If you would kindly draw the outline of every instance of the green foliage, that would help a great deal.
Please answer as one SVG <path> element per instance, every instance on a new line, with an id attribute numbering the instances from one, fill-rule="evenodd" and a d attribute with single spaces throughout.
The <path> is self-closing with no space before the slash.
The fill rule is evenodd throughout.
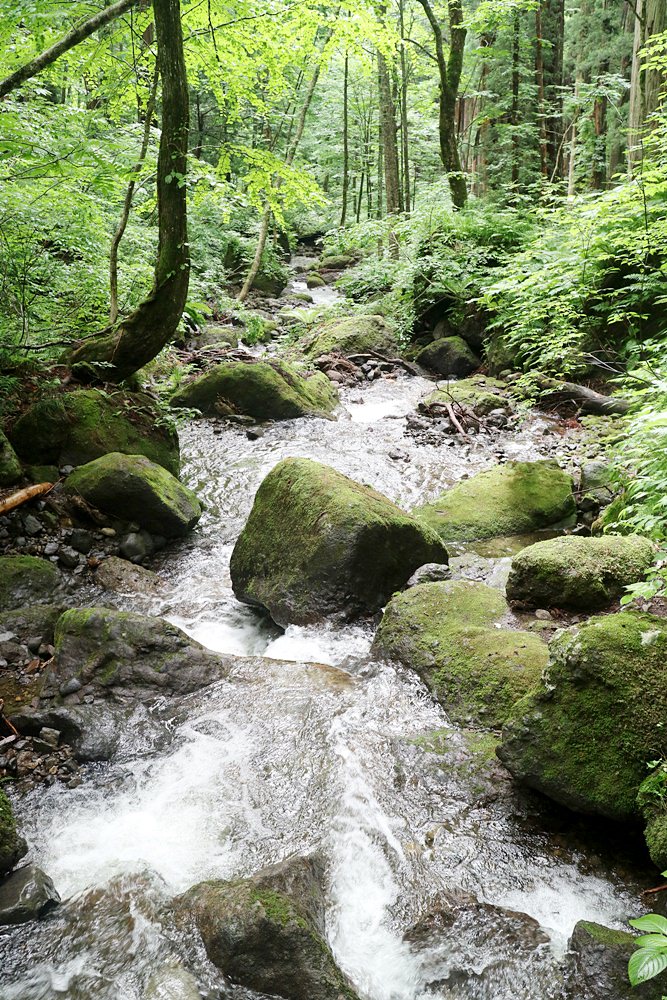
<path id="1" fill-rule="evenodd" d="M 647 932 L 636 938 L 637 949 L 631 955 L 628 965 L 628 973 L 631 984 L 637 986 L 654 978 L 667 968 L 667 919 L 659 914 L 651 913 L 640 918 L 629 921 L 630 925 L 639 930 Z"/>

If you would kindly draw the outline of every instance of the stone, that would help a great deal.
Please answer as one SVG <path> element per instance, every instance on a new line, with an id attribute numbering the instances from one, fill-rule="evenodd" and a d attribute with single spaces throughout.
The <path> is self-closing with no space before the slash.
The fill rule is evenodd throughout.
<path id="1" fill-rule="evenodd" d="M 441 582 L 450 579 L 451 575 L 451 569 L 449 565 L 445 563 L 430 563 L 420 567 L 410 578 L 406 585 L 406 589 L 422 584 L 428 583 Z"/>
<path id="2" fill-rule="evenodd" d="M 23 521 L 24 531 L 30 536 L 35 536 L 41 533 L 44 529 L 43 525 L 33 514 L 28 514 Z"/>
<path id="3" fill-rule="evenodd" d="M 262 360 L 258 361 L 230 361 L 217 365 L 205 374 L 184 385 L 171 397 L 170 406 L 195 408 L 206 414 L 220 414 L 220 407 L 223 403 L 227 414 L 240 414 L 263 420 L 267 419 L 284 420 L 308 415 L 329 417 L 338 404 L 338 392 L 327 377 L 320 372 L 304 377 L 293 367 L 283 362 Z"/>
<path id="4" fill-rule="evenodd" d="M 221 325 L 209 325 L 196 337 L 196 345 L 201 348 L 210 346 L 219 347 L 223 347 L 227 346 L 236 349 L 239 345 L 239 333 L 232 327 Z"/>
<path id="5" fill-rule="evenodd" d="M 55 595 L 59 587 L 61 579 L 57 569 L 47 560 L 31 556 L 1 556 L 0 561 L 0 612 L 8 611 L 51 598 Z"/>
<path id="6" fill-rule="evenodd" d="M 620 536 L 606 535 L 598 537 L 563 536 L 539 542 L 525 548 L 514 556 L 507 584 L 508 599 L 526 606 L 546 608 L 553 607 L 569 607 L 585 610 L 603 609 L 621 595 L 626 587 L 643 579 L 654 563 L 654 547 L 650 540 L 637 535 Z"/>
<path id="7" fill-rule="evenodd" d="M 95 389 L 79 389 L 40 399 L 16 421 L 11 437 L 12 445 L 23 459 L 37 464 L 52 463 L 60 467 L 82 465 L 111 452 L 145 456 L 178 477 L 180 465 L 178 435 L 168 425 L 152 397 L 142 393 L 130 393 L 119 390 L 109 393 Z"/>
<path id="8" fill-rule="evenodd" d="M 154 545 L 151 535 L 145 531 L 141 530 L 136 532 L 131 532 L 122 538 L 119 544 L 119 551 L 124 558 L 132 562 L 138 563 L 154 552 Z"/>
<path id="9" fill-rule="evenodd" d="M 143 995 L 143 1000 L 201 1000 L 202 995 L 199 989 L 197 981 L 180 963 L 172 962 L 164 965 L 151 975 Z"/>
<path id="10" fill-rule="evenodd" d="M 201 517 L 202 509 L 197 497 L 166 470 L 143 456 L 111 453 L 80 467 L 64 483 L 64 493 L 78 495 L 91 505 L 112 517 L 127 521 L 135 521 L 147 530 L 170 538 L 183 536 L 189 532 Z"/>
<path id="11" fill-rule="evenodd" d="M 454 403 L 467 408 L 479 417 L 483 417 L 500 408 L 512 409 L 513 403 L 506 384 L 498 380 L 482 376 L 473 377 L 459 380 L 440 387 L 428 396 L 419 407 L 427 409 L 435 403 Z"/>
<path id="12" fill-rule="evenodd" d="M 60 904 L 60 897 L 52 881 L 42 870 L 31 864 L 18 869 L 0 880 L 0 926 L 19 924 L 40 918 Z"/>
<path id="13" fill-rule="evenodd" d="M 595 500 L 598 506 L 606 506 L 611 502 L 617 489 L 614 482 L 614 468 L 610 463 L 602 460 L 588 461 L 581 467 L 580 493 L 583 499 L 589 497 Z"/>
<path id="14" fill-rule="evenodd" d="M 569 942 L 571 961 L 565 984 L 565 1000 L 579 1000 L 584 997 L 588 1000 L 661 1000 L 664 993 L 664 981 L 659 977 L 635 988 L 630 985 L 627 968 L 629 959 L 636 947 L 634 935 L 626 931 L 612 929 L 594 922 L 581 920 L 576 924 Z"/>
<path id="15" fill-rule="evenodd" d="M 437 535 L 375 491 L 351 480 L 329 467 L 307 459 L 292 458 L 281 461 L 265 478 L 256 495 L 252 511 L 232 553 L 230 569 L 234 591 L 239 601 L 266 608 L 278 625 L 306 624 L 334 614 L 350 617 L 374 613 L 384 605 L 394 591 L 403 586 L 416 569 L 427 562 L 448 562 L 447 551 Z"/>
<path id="16" fill-rule="evenodd" d="M 328 271 L 332 270 L 337 271 L 343 270 L 352 266 L 355 264 L 355 259 L 348 255 L 341 254 L 337 255 L 324 255 L 315 266 L 318 271 Z"/>
<path id="17" fill-rule="evenodd" d="M 319 274 L 315 273 L 309 273 L 306 279 L 306 284 L 309 289 L 324 287 L 327 283 L 323 277 Z"/>
<path id="18" fill-rule="evenodd" d="M 163 584 L 158 575 L 125 559 L 114 556 L 109 556 L 101 563 L 96 572 L 95 577 L 96 583 L 105 589 L 121 593 L 130 593 L 149 594 L 161 592 Z"/>
<path id="19" fill-rule="evenodd" d="M 387 606 L 372 648 L 373 654 L 405 665 L 419 674 L 453 721 L 461 723 L 474 722 L 490 728 L 500 728 L 508 717 L 513 705 L 537 684 L 548 659 L 547 647 L 538 637 L 530 633 L 498 627 L 510 610 L 500 592 L 483 584 L 465 580 L 420 584 L 394 597 Z"/>
<path id="20" fill-rule="evenodd" d="M 10 871 L 15 865 L 27 852 L 27 846 L 22 837 L 18 834 L 11 804 L 6 794 L 0 786 L 0 877 Z"/>
<path id="21" fill-rule="evenodd" d="M 446 541 L 465 541 L 524 534 L 545 528 L 573 524 L 576 518 L 572 478 L 551 461 L 509 462 L 492 468 L 457 484 L 432 502 L 415 509 L 413 514 L 436 531 Z"/>
<path id="22" fill-rule="evenodd" d="M 20 481 L 23 476 L 21 465 L 17 454 L 4 433 L 0 428 L 0 488 L 8 487 L 14 485 Z"/>
<path id="23" fill-rule="evenodd" d="M 92 533 L 84 529 L 76 528 L 70 534 L 68 540 L 70 546 L 77 552 L 86 555 L 91 551 L 94 543 L 94 539 Z"/>
<path id="24" fill-rule="evenodd" d="M 301 347 L 310 359 L 334 352 L 347 356 L 355 354 L 362 354 L 373 351 L 393 357 L 399 352 L 399 345 L 394 326 L 381 315 L 356 315 L 330 320 L 318 327 L 302 341 Z"/>
<path id="25" fill-rule="evenodd" d="M 559 633 L 551 640 L 549 662 L 535 690 L 515 705 L 505 727 L 497 755 L 517 780 L 575 811 L 624 822 L 638 820 L 637 792 L 646 775 L 646 766 L 661 743 L 667 709 L 667 684 L 662 681 L 667 650 L 667 620 L 655 616 L 632 611 L 590 618 L 586 623 Z"/>
<path id="26" fill-rule="evenodd" d="M 58 552 L 58 562 L 67 569 L 75 569 L 79 564 L 80 554 L 72 548 L 68 546 L 62 546 Z"/>
<path id="27" fill-rule="evenodd" d="M 355 1000 L 356 996 L 350 983 L 335 963 L 325 937 L 324 866 L 318 857 L 294 858 L 270 867 L 247 879 L 202 882 L 175 900 L 176 911 L 184 918 L 194 919 L 209 959 L 230 981 L 253 991 L 290 1000 Z"/>
<path id="28" fill-rule="evenodd" d="M 464 340 L 456 335 L 436 340 L 420 350 L 414 359 L 417 363 L 442 376 L 466 377 L 480 367 L 481 361 Z"/>

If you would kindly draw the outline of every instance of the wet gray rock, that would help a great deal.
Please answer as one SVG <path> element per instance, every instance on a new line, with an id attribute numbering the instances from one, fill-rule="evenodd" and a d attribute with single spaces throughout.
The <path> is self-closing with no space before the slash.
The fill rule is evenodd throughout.
<path id="1" fill-rule="evenodd" d="M 630 956 L 635 948 L 633 934 L 620 930 L 614 930 L 590 921 L 578 921 L 569 943 L 571 962 L 566 982 L 565 994 L 566 1000 L 661 1000 L 664 994 L 664 980 L 660 977 L 638 987 L 631 987 L 628 978 L 627 967 Z"/>
<path id="2" fill-rule="evenodd" d="M 292 859 L 265 869 L 251 878 L 232 881 L 211 881 L 198 884 L 176 900 L 177 910 L 183 918 L 193 919 L 200 933 L 209 959 L 233 982 L 261 993 L 297 1000 L 355 1000 L 356 995 L 350 983 L 335 963 L 324 936 L 325 898 L 323 887 L 324 866 L 318 857 Z"/>
<path id="3" fill-rule="evenodd" d="M 120 553 L 124 558 L 133 562 L 139 563 L 154 551 L 154 546 L 153 541 L 149 533 L 145 531 L 132 532 L 122 538 L 119 547 Z"/>
<path id="4" fill-rule="evenodd" d="M 165 964 L 150 977 L 143 995 L 143 1000 L 201 1000 L 201 994 L 196 980 L 180 963 L 175 962 Z"/>
<path id="5" fill-rule="evenodd" d="M 60 903 L 60 897 L 51 879 L 40 869 L 32 865 L 28 865 L 13 872 L 0 881 L 0 925 L 20 924 L 42 917 Z"/>
<path id="6" fill-rule="evenodd" d="M 96 582 L 106 590 L 123 593 L 157 593 L 162 589 L 163 585 L 158 575 L 125 559 L 114 556 L 110 556 L 102 562 L 97 571 L 95 577 Z"/>
<path id="7" fill-rule="evenodd" d="M 452 572 L 451 568 L 448 564 L 434 563 L 430 563 L 422 566 L 411 576 L 406 585 L 406 589 L 426 583 L 440 582 L 451 578 Z"/>

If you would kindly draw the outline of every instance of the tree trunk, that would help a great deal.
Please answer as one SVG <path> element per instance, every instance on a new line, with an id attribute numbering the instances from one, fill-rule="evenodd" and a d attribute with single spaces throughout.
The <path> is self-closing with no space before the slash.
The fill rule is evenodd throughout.
<path id="1" fill-rule="evenodd" d="M 539 0 L 535 13 L 535 28 L 536 34 L 535 65 L 538 105 L 538 120 L 540 155 L 540 171 L 544 180 L 548 179 L 549 175 L 547 148 L 547 127 L 545 101 L 545 87 L 543 41 L 542 12 L 542 0 Z"/>
<path id="2" fill-rule="evenodd" d="M 345 55 L 344 70 L 343 105 L 343 177 L 342 206 L 340 222 L 341 227 L 345 226 L 348 206 L 349 178 L 349 56 L 347 50 Z"/>
<path id="3" fill-rule="evenodd" d="M 189 97 L 185 64 L 179 0 L 153 0 L 154 16 L 158 50 L 158 65 L 162 83 L 162 126 L 157 173 L 159 240 L 153 287 L 151 293 L 132 314 L 107 333 L 84 344 L 73 353 L 72 365 L 91 365 L 101 379 L 122 381 L 153 359 L 174 338 L 187 298 L 190 262 L 187 229 L 187 200 L 186 177 L 189 127 Z"/>
<path id="4" fill-rule="evenodd" d="M 607 112 L 608 100 L 604 94 L 598 92 L 595 97 L 593 107 L 593 124 L 595 140 L 594 139 L 593 159 L 591 175 L 591 189 L 600 191 L 606 187 L 607 175 Z M 602 73 L 608 72 L 609 65 L 605 60 L 600 67 Z M 598 77 L 598 87 L 601 81 Z"/>
<path id="5" fill-rule="evenodd" d="M 521 158 L 520 139 L 518 131 L 520 116 L 519 112 L 520 90 L 520 55 L 521 25 L 519 12 L 515 11 L 513 18 L 512 49 L 512 94 L 511 113 L 510 117 L 512 130 L 511 135 L 511 182 L 514 189 L 518 188 L 520 159 Z"/>
<path id="6" fill-rule="evenodd" d="M 397 214 L 402 208 L 397 140 L 396 114 L 389 72 L 386 60 L 383 54 L 378 51 L 378 66 L 380 121 L 380 132 L 384 169 L 385 202 L 387 214 Z"/>
<path id="7" fill-rule="evenodd" d="M 426 14 L 434 37 L 439 74 L 440 95 L 439 100 L 439 121 L 440 153 L 444 168 L 447 173 L 453 207 L 457 210 L 465 206 L 467 199 L 467 183 L 462 170 L 456 135 L 456 102 L 462 69 L 466 32 L 463 22 L 462 0 L 448 0 L 448 12 L 450 35 L 449 59 L 445 59 L 442 30 L 429 0 L 418 0 Z"/>
<path id="8" fill-rule="evenodd" d="M 657 66 L 647 70 L 643 65 L 644 50 L 651 37 L 667 30 L 667 5 L 664 0 L 635 0 L 635 26 L 631 80 L 629 126 L 628 164 L 630 172 L 640 164 L 642 157 L 642 142 L 646 129 L 647 118 L 658 108 L 661 90 L 665 81 L 664 71 Z"/>
<path id="9" fill-rule="evenodd" d="M 405 31 L 404 22 L 404 0 L 399 0 L 399 27 L 401 38 L 400 60 L 401 76 L 401 128 L 402 150 L 402 178 L 404 211 L 409 214 L 411 210 L 409 146 L 408 113 L 408 74 L 405 47 L 403 40 Z"/>

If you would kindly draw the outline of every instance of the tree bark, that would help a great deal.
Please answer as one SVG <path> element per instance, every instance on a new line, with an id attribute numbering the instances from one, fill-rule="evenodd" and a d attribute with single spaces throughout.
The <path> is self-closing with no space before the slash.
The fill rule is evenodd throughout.
<path id="1" fill-rule="evenodd" d="M 342 205 L 340 223 L 341 228 L 345 225 L 346 221 L 348 205 L 349 181 L 349 55 L 346 50 L 344 68 L 343 107 L 343 176 Z"/>
<path id="2" fill-rule="evenodd" d="M 400 60 L 401 78 L 401 120 L 402 164 L 403 206 L 406 213 L 410 215 L 411 209 L 409 145 L 408 114 L 408 73 L 405 49 L 403 39 L 405 31 L 404 20 L 404 0 L 399 0 L 399 27 L 401 38 Z"/>
<path id="3" fill-rule="evenodd" d="M 385 56 L 379 50 L 377 54 L 378 64 L 379 96 L 380 114 L 380 133 L 383 156 L 384 172 L 385 202 L 387 214 L 396 214 L 402 210 L 402 204 L 397 139 L 396 111 L 393 97 L 389 70 Z"/>
<path id="4" fill-rule="evenodd" d="M 89 37 L 95 32 L 141 2 L 145 4 L 147 0 L 119 0 L 70 31 L 67 35 L 0 82 L 0 99 L 4 97 L 30 79 L 51 65 L 62 55 Z"/>
<path id="5" fill-rule="evenodd" d="M 661 90 L 665 81 L 664 73 L 658 68 L 646 69 L 643 65 L 644 50 L 651 37 L 667 30 L 667 5 L 664 0 L 634 0 L 635 23 L 630 98 L 628 164 L 630 172 L 640 164 L 642 157 L 642 142 L 646 129 L 647 118 L 658 108 Z M 633 0 L 629 0 L 632 8 Z"/>
<path id="6" fill-rule="evenodd" d="M 540 171 L 543 178 L 548 180 L 549 172 L 547 150 L 547 129 L 545 99 L 545 86 L 543 40 L 542 11 L 542 0 L 539 0 L 535 13 L 535 28 L 536 36 L 535 65 L 538 105 L 538 120 L 540 155 Z"/>
<path id="7" fill-rule="evenodd" d="M 103 380 L 122 381 L 154 358 L 174 337 L 187 299 L 190 263 L 187 229 L 187 196 L 186 181 L 189 123 L 189 100 L 179 0 L 153 0 L 154 16 L 158 50 L 158 65 L 162 83 L 162 129 L 158 160 L 157 181 L 159 240 L 153 287 L 150 294 L 129 317 L 101 336 L 85 343 L 73 353 L 71 361 L 83 375 L 90 375 L 89 365 Z"/>
<path id="8" fill-rule="evenodd" d="M 515 11 L 513 18 L 512 45 L 512 99 L 510 116 L 512 129 L 511 138 L 511 179 L 512 187 L 517 189 L 519 181 L 519 171 L 521 151 L 520 146 L 520 140 L 518 130 L 520 118 L 520 55 L 521 25 L 519 12 Z"/>
<path id="9" fill-rule="evenodd" d="M 448 13 L 450 33 L 450 46 L 448 58 L 445 58 L 442 29 L 434 12 L 429 0 L 418 0 L 425 12 L 434 37 L 439 75 L 440 94 L 439 99 L 439 120 L 440 154 L 448 178 L 453 207 L 457 210 L 465 206 L 467 199 L 467 183 L 462 170 L 456 135 L 456 102 L 462 69 L 466 32 L 463 22 L 462 0 L 448 0 Z"/>

